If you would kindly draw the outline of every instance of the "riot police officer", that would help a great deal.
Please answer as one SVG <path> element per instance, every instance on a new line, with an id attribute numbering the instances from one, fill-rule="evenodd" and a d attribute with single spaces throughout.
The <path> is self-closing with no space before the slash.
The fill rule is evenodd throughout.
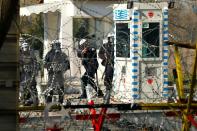
<path id="1" fill-rule="evenodd" d="M 20 41 L 21 46 L 20 53 L 19 61 L 20 77 L 20 95 L 22 104 L 28 106 L 33 105 L 31 104 L 38 105 L 38 95 L 36 86 L 37 84 L 35 77 L 38 75 L 38 72 L 40 68 L 39 64 L 35 55 L 34 50 L 31 50 L 29 44 L 30 43 L 26 43 L 23 39 L 23 41 Z"/>
<path id="2" fill-rule="evenodd" d="M 96 49 L 93 47 L 91 47 L 87 39 L 81 39 L 79 43 L 80 47 L 77 51 L 77 53 L 78 57 L 82 58 L 82 65 L 84 66 L 85 70 L 85 72 L 81 78 L 81 82 L 82 86 L 81 85 L 82 91 L 82 93 L 80 97 L 78 98 L 87 98 L 86 89 L 87 84 L 90 84 L 92 88 L 96 91 L 99 97 L 104 95 L 103 94 L 101 90 L 100 90 L 98 86 L 97 87 L 94 81 L 96 73 L 99 65 L 97 60 L 97 56 Z"/>
<path id="3" fill-rule="evenodd" d="M 48 74 L 48 79 L 47 88 L 44 92 L 45 98 L 46 103 L 52 102 L 52 99 L 53 95 L 57 95 L 58 97 L 58 102 L 63 103 L 64 95 L 64 74 L 69 68 L 70 70 L 70 63 L 68 59 L 68 57 L 63 51 L 62 53 L 61 47 L 61 43 L 57 40 L 53 40 L 52 43 L 52 47 L 50 51 L 46 54 L 44 61 L 44 67 L 47 68 Z"/>
<path id="4" fill-rule="evenodd" d="M 104 99 L 105 103 L 109 103 L 110 97 L 110 93 L 112 88 L 112 84 L 114 68 L 114 51 L 113 38 L 113 34 L 111 33 L 109 33 L 107 37 L 107 41 L 105 38 L 103 41 L 103 45 L 100 47 L 99 52 L 98 54 L 101 59 L 102 59 L 102 63 L 101 63 L 104 67 L 105 65 L 104 75 L 103 73 L 104 77 L 104 84 L 106 88 L 106 93 Z"/>

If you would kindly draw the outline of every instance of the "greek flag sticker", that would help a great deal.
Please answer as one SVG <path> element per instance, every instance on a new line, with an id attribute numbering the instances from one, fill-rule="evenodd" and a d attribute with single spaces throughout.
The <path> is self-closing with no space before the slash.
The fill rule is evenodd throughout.
<path id="1" fill-rule="evenodd" d="M 129 19 L 128 10 L 124 10 L 126 9 L 122 10 L 124 9 L 120 10 L 115 10 L 114 13 L 114 20 L 128 20 Z"/>

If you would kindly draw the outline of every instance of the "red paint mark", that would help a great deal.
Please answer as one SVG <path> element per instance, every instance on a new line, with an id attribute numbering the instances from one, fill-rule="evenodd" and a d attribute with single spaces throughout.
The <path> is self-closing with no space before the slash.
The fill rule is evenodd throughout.
<path id="1" fill-rule="evenodd" d="M 148 84 L 152 84 L 153 83 L 153 79 L 148 79 L 147 82 Z"/>
<path id="2" fill-rule="evenodd" d="M 197 121 L 195 121 L 195 118 L 194 120 L 193 115 L 189 115 L 187 116 L 188 120 L 192 123 L 191 124 L 197 128 Z M 196 115 L 197 117 L 197 114 L 195 114 Z"/>
<path id="3" fill-rule="evenodd" d="M 102 126 L 104 121 L 107 110 L 107 108 L 102 108 L 101 110 L 98 118 L 94 118 L 94 116 L 92 119 L 92 125 L 94 129 L 94 131 L 101 131 Z M 96 114 L 96 110 L 93 108 L 89 108 L 90 111 L 92 116 L 93 116 L 97 115 Z M 92 99 L 88 104 L 90 105 L 94 105 L 94 101 Z"/>
<path id="4" fill-rule="evenodd" d="M 85 120 L 98 119 L 100 115 L 101 114 L 96 114 L 94 115 L 77 115 L 73 117 L 77 120 Z M 112 113 L 110 114 L 106 114 L 106 119 L 119 119 L 120 118 L 120 114 L 118 113 Z"/>
<path id="5" fill-rule="evenodd" d="M 197 121 L 195 121 L 194 116 L 197 116 L 197 113 L 193 115 L 192 114 L 188 115 L 187 118 L 191 123 L 191 124 L 197 128 Z M 168 117 L 180 116 L 182 112 L 180 111 L 175 111 L 177 112 L 171 111 L 167 112 L 164 114 Z"/>
<path id="6" fill-rule="evenodd" d="M 26 122 L 26 118 L 22 117 L 19 118 L 19 123 L 25 123 Z"/>
<path id="7" fill-rule="evenodd" d="M 151 19 L 154 15 L 155 14 L 151 11 L 150 12 L 149 10 L 148 15 Z"/>
<path id="8" fill-rule="evenodd" d="M 91 99 L 88 103 L 88 105 L 94 105 L 94 101 L 92 100 Z"/>
<path id="9" fill-rule="evenodd" d="M 167 111 L 169 112 L 165 112 L 165 114 L 167 117 L 171 117 L 180 116 L 181 115 L 181 111 Z"/>

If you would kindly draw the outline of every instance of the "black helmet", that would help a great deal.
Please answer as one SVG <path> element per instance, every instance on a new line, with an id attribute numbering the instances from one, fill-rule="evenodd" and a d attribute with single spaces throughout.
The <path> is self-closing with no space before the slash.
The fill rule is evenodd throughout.
<path id="1" fill-rule="evenodd" d="M 59 52 L 61 49 L 61 43 L 57 40 L 53 40 L 51 43 L 52 49 L 56 51 L 57 52 Z"/>

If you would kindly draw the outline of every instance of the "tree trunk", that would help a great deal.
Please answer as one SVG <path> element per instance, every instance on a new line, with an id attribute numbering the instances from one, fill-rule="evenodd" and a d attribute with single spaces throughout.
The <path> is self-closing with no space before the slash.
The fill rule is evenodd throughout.
<path id="1" fill-rule="evenodd" d="M 0 50 L 2 46 L 8 31 L 9 31 L 9 29 L 14 17 L 14 15 L 18 14 L 17 7 L 18 9 L 18 1 L 20 0 L 0 0 Z"/>

